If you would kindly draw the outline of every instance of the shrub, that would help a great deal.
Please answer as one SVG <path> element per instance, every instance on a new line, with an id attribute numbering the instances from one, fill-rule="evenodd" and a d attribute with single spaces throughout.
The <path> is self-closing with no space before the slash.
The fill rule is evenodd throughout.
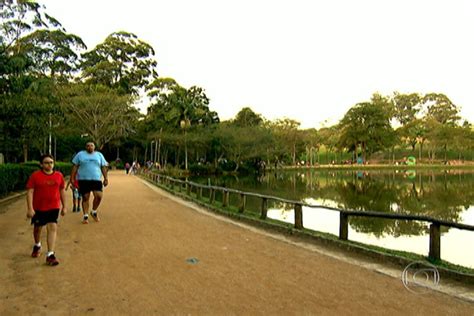
<path id="1" fill-rule="evenodd" d="M 9 192 L 17 190 L 24 190 L 29 177 L 34 171 L 39 170 L 39 166 L 38 162 L 28 162 L 21 164 L 10 164 L 0 165 L 0 197 L 8 194 Z M 72 164 L 68 163 L 57 162 L 55 165 L 55 170 L 60 171 L 65 176 L 70 175 Z"/>

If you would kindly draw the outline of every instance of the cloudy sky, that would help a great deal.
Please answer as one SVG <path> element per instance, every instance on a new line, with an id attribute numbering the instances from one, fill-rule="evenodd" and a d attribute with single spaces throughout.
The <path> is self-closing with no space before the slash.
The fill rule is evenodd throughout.
<path id="1" fill-rule="evenodd" d="M 221 120 L 232 118 L 243 107 L 248 106 L 268 119 L 287 117 L 300 121 L 304 128 L 336 123 L 354 104 L 368 100 L 375 91 L 388 96 L 394 91 L 427 93 L 432 92 L 445 93 L 461 110 L 462 117 L 474 123 L 474 1 L 468 0 L 253 0 L 126 0 L 86 0 L 76 1 L 54 0 L 38 0 L 46 6 L 46 12 L 58 19 L 69 32 L 80 36 L 91 49 L 111 33 L 120 30 L 131 32 L 154 47 L 160 76 L 173 78 L 186 88 L 195 85 L 204 88 L 211 101 L 210 108 L 218 112 Z"/>

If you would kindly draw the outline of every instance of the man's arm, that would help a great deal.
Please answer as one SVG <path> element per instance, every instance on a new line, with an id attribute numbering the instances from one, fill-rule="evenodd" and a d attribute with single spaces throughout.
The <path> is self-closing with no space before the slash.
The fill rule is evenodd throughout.
<path id="1" fill-rule="evenodd" d="M 106 166 L 102 166 L 101 168 L 102 174 L 104 178 L 103 183 L 104 187 L 108 185 L 108 174 L 107 176 L 108 171 L 108 167 Z"/>
<path id="2" fill-rule="evenodd" d="M 26 214 L 28 218 L 32 218 L 35 214 L 35 212 L 33 206 L 33 197 L 34 189 L 28 189 L 27 192 L 27 214 Z"/>
<path id="3" fill-rule="evenodd" d="M 68 183 L 66 186 L 66 190 L 70 185 L 72 188 L 76 188 L 74 186 L 75 178 L 77 173 L 78 167 L 77 165 L 73 165 L 70 176 Z"/>

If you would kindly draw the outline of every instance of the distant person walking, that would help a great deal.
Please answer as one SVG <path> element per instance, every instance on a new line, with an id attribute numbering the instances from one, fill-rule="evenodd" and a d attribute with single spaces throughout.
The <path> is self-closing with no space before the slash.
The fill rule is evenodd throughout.
<path id="1" fill-rule="evenodd" d="M 126 161 L 125 166 L 126 174 L 128 174 L 130 170 L 130 166 L 131 167 L 128 161 L 127 163 Z"/>
<path id="2" fill-rule="evenodd" d="M 40 164 L 41 170 L 34 172 L 29 178 L 26 186 L 27 190 L 27 217 L 31 219 L 31 224 L 34 225 L 33 234 L 35 244 L 34 244 L 31 256 L 35 258 L 39 256 L 41 251 L 41 237 L 42 229 L 46 224 L 47 232 L 47 241 L 48 251 L 46 257 L 46 264 L 53 266 L 60 264 L 55 256 L 55 247 L 57 231 L 57 223 L 59 211 L 63 217 L 66 213 L 65 194 L 65 182 L 63 176 L 60 172 L 53 170 L 54 166 L 54 160 L 52 156 L 48 154 L 40 156 Z"/>
<path id="3" fill-rule="evenodd" d="M 71 179 L 65 189 L 67 192 L 68 187 L 71 187 L 73 200 L 73 208 L 72 212 L 74 213 L 77 212 L 81 212 L 81 203 L 82 197 L 79 191 L 78 186 L 79 188 L 77 174 L 76 172 L 76 177 L 72 184 L 72 180 Z"/>
<path id="4" fill-rule="evenodd" d="M 76 173 L 77 173 L 79 192 L 82 196 L 83 216 L 82 224 L 88 224 L 89 210 L 89 205 L 90 193 L 93 193 L 94 197 L 90 214 L 96 222 L 100 221 L 98 214 L 98 208 L 101 202 L 103 195 L 103 187 L 107 186 L 108 184 L 107 168 L 108 164 L 103 155 L 99 152 L 95 151 L 95 144 L 89 141 L 86 145 L 86 149 L 76 154 L 72 161 L 74 165 L 71 172 L 71 179 L 75 179 Z M 103 175 L 103 183 L 101 180 Z"/>

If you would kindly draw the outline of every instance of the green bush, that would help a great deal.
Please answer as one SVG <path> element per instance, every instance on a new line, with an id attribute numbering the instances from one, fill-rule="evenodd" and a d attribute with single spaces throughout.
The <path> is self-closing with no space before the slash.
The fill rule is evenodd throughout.
<path id="1" fill-rule="evenodd" d="M 24 190 L 29 177 L 34 171 L 39 170 L 39 166 L 38 162 L 28 162 L 21 164 L 10 164 L 0 165 L 0 197 L 7 195 L 9 192 L 17 190 Z M 65 176 L 70 175 L 72 164 L 66 163 L 57 162 L 55 165 L 55 170 L 60 171 Z"/>

